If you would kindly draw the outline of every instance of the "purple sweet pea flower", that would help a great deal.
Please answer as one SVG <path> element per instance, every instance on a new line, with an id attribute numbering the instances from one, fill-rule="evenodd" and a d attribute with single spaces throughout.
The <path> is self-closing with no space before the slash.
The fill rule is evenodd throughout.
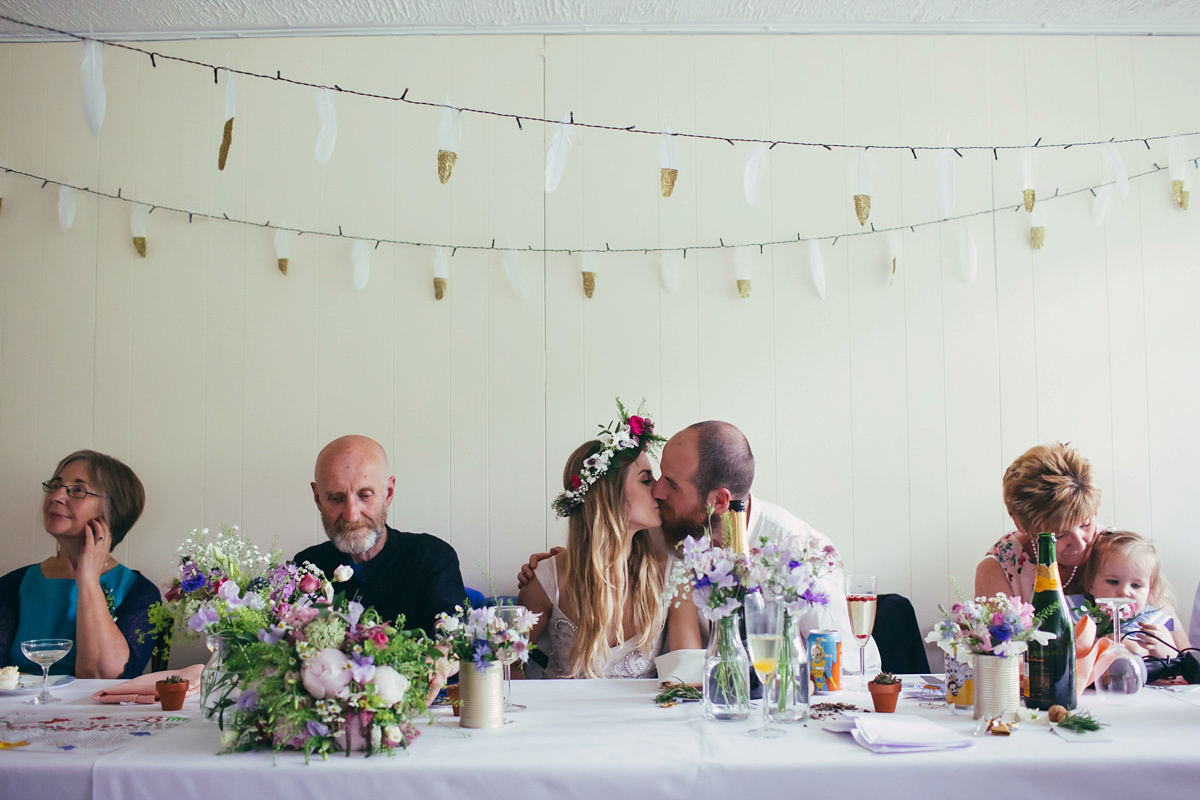
<path id="1" fill-rule="evenodd" d="M 347 621 L 351 627 L 356 626 L 364 610 L 364 606 L 360 603 L 356 601 L 351 601 L 347 605 L 346 616 Z"/>
<path id="2" fill-rule="evenodd" d="M 317 721 L 309 721 L 306 726 L 308 732 L 311 737 L 324 737 L 329 735 L 330 731 L 329 726 Z"/>
<path id="3" fill-rule="evenodd" d="M 350 669 L 352 679 L 359 684 L 364 686 L 369 683 L 376 673 L 376 668 L 373 662 L 373 656 L 365 655 L 354 655 L 352 658 L 352 665 Z"/>
<path id="4" fill-rule="evenodd" d="M 250 690 L 240 694 L 236 702 L 236 708 L 241 711 L 253 710 L 257 706 L 259 696 L 256 691 Z"/>
<path id="5" fill-rule="evenodd" d="M 204 605 L 188 620 L 188 627 L 195 632 L 203 632 L 208 626 L 217 622 L 219 618 L 216 610 L 208 605 Z"/>
<path id="6" fill-rule="evenodd" d="M 237 584 L 231 580 L 226 580 L 219 588 L 217 594 L 223 600 L 230 606 L 237 606 L 242 604 L 240 597 L 240 590 Z"/>
<path id="7" fill-rule="evenodd" d="M 266 644 L 273 645 L 277 643 L 282 639 L 285 629 L 277 625 L 273 625 L 269 630 L 265 629 L 259 630 L 257 634 L 258 640 Z"/>

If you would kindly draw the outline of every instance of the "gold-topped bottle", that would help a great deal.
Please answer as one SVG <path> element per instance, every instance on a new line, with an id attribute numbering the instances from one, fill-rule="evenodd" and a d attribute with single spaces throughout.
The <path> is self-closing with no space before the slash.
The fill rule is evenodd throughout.
<path id="1" fill-rule="evenodd" d="M 1029 642 L 1027 656 L 1029 687 L 1026 705 L 1031 708 L 1046 710 L 1056 704 L 1072 710 L 1076 705 L 1076 653 L 1074 631 L 1062 586 L 1056 558 L 1055 534 L 1042 532 L 1038 536 L 1038 562 L 1032 604 L 1037 615 L 1046 614 L 1039 629 L 1056 635 L 1045 646 L 1033 640 Z"/>
<path id="2" fill-rule="evenodd" d="M 726 546 L 737 553 L 748 554 L 749 550 L 749 544 L 747 530 L 747 514 L 744 500 L 730 500 L 728 510 L 725 515 L 724 527 L 726 535 Z"/>

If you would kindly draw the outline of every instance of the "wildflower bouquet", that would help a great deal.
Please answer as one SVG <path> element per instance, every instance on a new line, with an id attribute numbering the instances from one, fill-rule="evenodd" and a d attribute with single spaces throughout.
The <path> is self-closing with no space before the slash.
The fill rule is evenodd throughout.
<path id="1" fill-rule="evenodd" d="M 436 621 L 437 643 L 447 649 L 448 655 L 459 660 L 462 664 L 472 663 L 478 671 L 485 671 L 493 662 L 506 663 L 527 661 L 530 649 L 529 634 L 540 615 L 521 607 L 515 609 L 512 614 L 505 614 L 495 607 L 471 608 L 456 607 L 454 615 L 439 614 Z"/>
<path id="2" fill-rule="evenodd" d="M 276 624 L 253 633 L 234 632 L 224 666 L 238 676 L 241 692 L 221 740 L 226 752 L 265 749 L 295 749 L 304 751 L 306 761 L 314 753 L 326 758 L 331 750 L 366 751 L 367 755 L 408 747 L 419 733 L 411 720 L 424 710 L 434 662 L 440 654 L 420 631 L 404 631 L 402 618 L 393 625 L 381 621 L 376 611 L 338 596 L 332 605 L 301 602 L 288 607 Z"/>
<path id="3" fill-rule="evenodd" d="M 949 611 L 939 606 L 944 617 L 926 637 L 926 641 L 934 642 L 948 654 L 953 656 L 964 651 L 976 654 L 1007 656 L 1024 652 L 1030 639 L 1046 645 L 1056 634 L 1039 630 L 1039 626 L 1046 616 L 1054 610 L 1054 606 L 1035 616 L 1033 606 L 1017 597 L 1010 597 L 998 592 L 993 598 L 979 597 L 972 601 L 962 600 L 952 605 Z"/>

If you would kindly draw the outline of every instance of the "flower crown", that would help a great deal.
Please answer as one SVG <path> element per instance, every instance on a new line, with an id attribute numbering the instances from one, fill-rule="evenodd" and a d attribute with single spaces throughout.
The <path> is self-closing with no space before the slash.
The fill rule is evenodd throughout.
<path id="1" fill-rule="evenodd" d="M 601 444 L 601 449 L 585 459 L 580 472 L 571 477 L 572 489 L 561 492 L 551 504 L 558 517 L 567 517 L 583 504 L 586 493 L 592 485 L 609 471 L 613 456 L 627 450 L 655 449 L 667 440 L 655 434 L 653 422 L 643 414 L 641 404 L 637 414 L 630 415 L 618 398 L 617 405 L 621 421 L 615 424 L 610 422 L 608 426 L 601 426 L 601 431 L 597 437 Z"/>

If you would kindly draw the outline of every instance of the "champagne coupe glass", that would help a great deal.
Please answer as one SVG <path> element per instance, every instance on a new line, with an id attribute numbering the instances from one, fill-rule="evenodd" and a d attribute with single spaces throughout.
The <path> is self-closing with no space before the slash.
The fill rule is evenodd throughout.
<path id="1" fill-rule="evenodd" d="M 860 680 L 862 689 L 866 690 L 868 681 L 865 671 L 865 649 L 874 626 L 877 607 L 877 580 L 875 576 L 861 576 L 847 575 L 846 580 L 846 592 L 851 628 L 860 650 Z"/>
<path id="2" fill-rule="evenodd" d="M 504 679 L 504 709 L 505 713 L 524 710 L 527 706 L 511 702 L 511 665 L 515 659 L 514 655 L 503 661 Z M 503 605 L 497 607 L 497 615 L 510 626 L 514 625 L 517 618 L 527 609 L 523 606 L 517 605 Z"/>
<path id="3" fill-rule="evenodd" d="M 1145 682 L 1147 676 L 1144 661 L 1132 653 L 1121 644 L 1121 609 L 1134 604 L 1133 600 L 1126 598 L 1107 597 L 1096 599 L 1096 603 L 1108 607 L 1113 621 L 1113 636 L 1112 651 L 1116 657 L 1100 676 L 1096 678 L 1094 685 L 1098 697 L 1106 701 L 1115 703 L 1132 702 L 1130 696 L 1136 694 Z"/>
<path id="4" fill-rule="evenodd" d="M 25 657 L 41 666 L 43 673 L 43 681 L 41 693 L 27 702 L 31 704 L 47 704 L 61 702 L 61 698 L 51 695 L 48 689 L 48 671 L 49 667 L 67 655 L 73 647 L 73 641 L 69 639 L 34 639 L 25 641 L 20 644 L 21 651 Z"/>
<path id="5" fill-rule="evenodd" d="M 747 594 L 745 601 L 747 643 L 750 657 L 763 689 L 761 701 L 763 711 L 761 727 L 748 731 L 747 735 L 759 738 L 775 738 L 785 735 L 787 731 L 769 726 L 771 700 L 770 689 L 775 680 L 782 642 L 783 616 L 784 607 L 780 598 L 759 592 Z"/>

